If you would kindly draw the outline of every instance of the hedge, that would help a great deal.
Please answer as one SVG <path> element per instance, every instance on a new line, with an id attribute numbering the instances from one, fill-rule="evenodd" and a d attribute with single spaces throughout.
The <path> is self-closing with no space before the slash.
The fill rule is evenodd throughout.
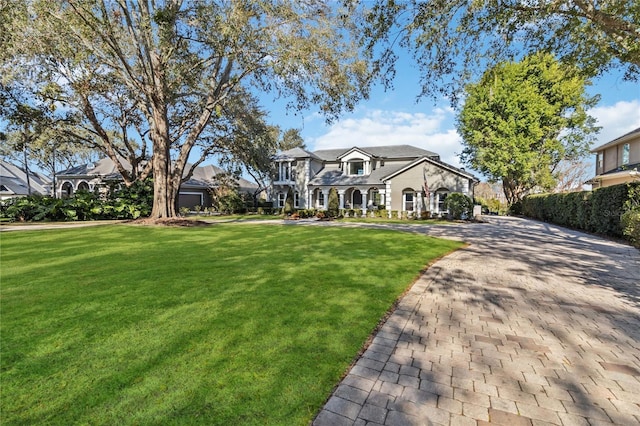
<path id="1" fill-rule="evenodd" d="M 640 198 L 640 182 L 616 185 L 589 191 L 555 194 L 538 194 L 525 197 L 521 203 L 521 213 L 525 216 L 559 225 L 599 234 L 617 237 L 626 237 L 631 240 L 625 227 L 627 222 L 623 225 L 621 219 L 624 213 L 628 211 L 640 214 L 639 206 Z"/>

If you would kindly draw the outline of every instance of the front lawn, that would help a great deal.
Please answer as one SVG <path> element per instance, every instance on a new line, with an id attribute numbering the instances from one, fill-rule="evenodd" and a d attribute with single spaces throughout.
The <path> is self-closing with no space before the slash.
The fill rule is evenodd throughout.
<path id="1" fill-rule="evenodd" d="M 396 231 L 353 228 L 218 224 L 207 227 L 176 228 L 111 225 L 88 228 L 9 232 L 1 234 L 0 370 L 2 424 L 100 424 L 305 425 L 313 418 L 384 313 L 429 262 L 461 244 Z"/>

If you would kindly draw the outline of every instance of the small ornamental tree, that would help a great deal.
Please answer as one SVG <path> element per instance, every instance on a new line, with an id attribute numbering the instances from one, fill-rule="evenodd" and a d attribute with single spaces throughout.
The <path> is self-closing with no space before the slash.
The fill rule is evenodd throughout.
<path id="1" fill-rule="evenodd" d="M 337 191 L 335 188 L 331 188 L 329 192 L 328 199 L 328 208 L 327 213 L 329 217 L 337 217 L 339 213 L 339 200 L 338 196 Z"/>
<path id="2" fill-rule="evenodd" d="M 446 198 L 444 204 L 445 209 L 447 209 L 452 218 L 458 220 L 462 219 L 463 217 L 468 218 L 472 217 L 473 209 L 473 203 L 471 198 L 461 193 L 450 193 Z"/>
<path id="3" fill-rule="evenodd" d="M 289 215 L 295 212 L 294 203 L 294 196 L 292 188 L 289 188 L 287 192 L 287 193 L 284 205 L 283 212 L 285 215 Z"/>

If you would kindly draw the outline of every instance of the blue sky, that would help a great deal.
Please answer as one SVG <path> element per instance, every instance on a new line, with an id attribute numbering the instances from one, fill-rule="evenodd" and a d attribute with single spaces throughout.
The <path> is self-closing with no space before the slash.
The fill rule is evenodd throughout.
<path id="1" fill-rule="evenodd" d="M 309 150 L 402 144 L 409 144 L 441 154 L 441 159 L 453 165 L 462 166 L 457 155 L 462 151 L 461 140 L 455 128 L 455 112 L 450 107 L 448 101 L 444 99 L 434 104 L 434 100 L 426 98 L 416 102 L 416 98 L 420 91 L 419 82 L 419 72 L 409 58 L 403 58 L 398 62 L 394 88 L 385 92 L 382 87 L 375 87 L 368 101 L 361 102 L 352 113 L 346 114 L 330 125 L 314 110 L 297 113 L 286 112 L 283 101 L 275 102 L 267 96 L 262 97 L 263 106 L 270 114 L 270 122 L 284 129 L 299 128 Z M 640 84 L 623 81 L 621 72 L 612 72 L 592 81 L 593 85 L 588 88 L 589 95 L 600 94 L 601 99 L 597 106 L 591 110 L 591 115 L 597 118 L 598 125 L 602 127 L 594 147 L 603 144 L 640 126 Z"/>

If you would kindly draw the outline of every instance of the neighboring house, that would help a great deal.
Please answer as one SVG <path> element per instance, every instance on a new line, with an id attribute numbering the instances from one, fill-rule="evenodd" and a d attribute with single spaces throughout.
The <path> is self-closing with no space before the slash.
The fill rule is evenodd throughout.
<path id="1" fill-rule="evenodd" d="M 26 196 L 31 194 L 50 195 L 51 182 L 48 178 L 38 173 L 30 172 L 27 179 L 27 174 L 22 168 L 0 159 L 0 200 L 4 200 L 10 198 Z"/>
<path id="2" fill-rule="evenodd" d="M 592 150 L 591 152 L 596 154 L 596 176 L 588 181 L 587 183 L 592 185 L 593 189 L 629 182 L 640 179 L 640 127 L 630 132 Z"/>
<path id="3" fill-rule="evenodd" d="M 114 162 L 107 157 L 99 161 L 68 169 L 57 174 L 57 192 L 60 197 L 69 197 L 79 190 L 94 191 L 105 191 L 110 185 L 117 185 L 122 182 L 122 178 Z M 216 186 L 214 176 L 225 172 L 221 169 L 212 165 L 198 166 L 190 179 L 182 183 L 179 191 L 178 208 L 186 207 L 192 210 L 195 206 L 210 207 L 212 203 L 210 190 Z M 241 191 L 253 195 L 258 188 L 256 184 L 241 178 L 238 183 Z M 124 167 L 130 167 L 126 161 Z"/>
<path id="4" fill-rule="evenodd" d="M 281 153 L 275 157 L 276 176 L 272 184 L 274 207 L 283 207 L 289 189 L 293 190 L 294 208 L 313 208 L 323 210 L 328 209 L 328 196 L 331 188 L 337 188 L 340 209 L 357 209 L 363 212 L 384 207 L 391 216 L 391 211 L 405 212 L 409 215 L 420 215 L 424 210 L 436 214 L 444 211 L 443 203 L 448 193 L 457 192 L 473 197 L 474 186 L 480 181 L 471 174 L 441 161 L 438 154 L 408 145 L 345 148 L 309 152 L 298 147 Z"/>

